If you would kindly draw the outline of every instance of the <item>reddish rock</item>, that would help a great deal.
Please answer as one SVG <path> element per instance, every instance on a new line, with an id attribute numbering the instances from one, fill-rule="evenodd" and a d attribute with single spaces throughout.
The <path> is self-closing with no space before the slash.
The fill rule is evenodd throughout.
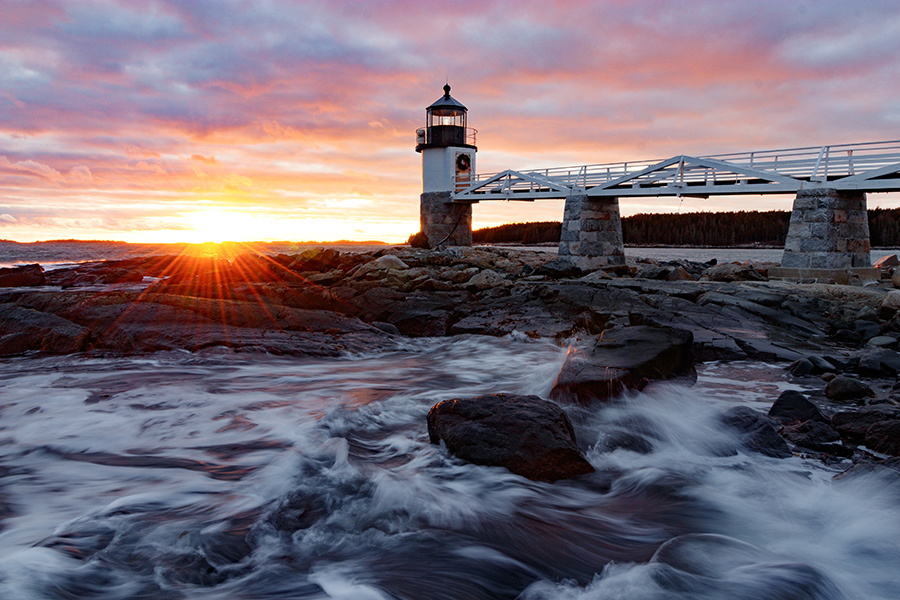
<path id="1" fill-rule="evenodd" d="M 43 268 L 38 264 L 30 264 L 22 266 L 7 268 L 0 268 L 0 287 L 15 287 L 36 286 L 45 285 L 46 280 L 44 274 Z"/>
<path id="2" fill-rule="evenodd" d="M 898 260 L 897 254 L 888 254 L 874 262 L 873 268 L 883 268 L 900 266 L 900 260 Z"/>
<path id="3" fill-rule="evenodd" d="M 37 351 L 52 354 L 67 354 L 81 351 L 84 347 L 89 333 L 87 329 L 59 316 L 8 304 L 0 304 L 0 355 L 18 354 L 27 351 Z"/>
<path id="4" fill-rule="evenodd" d="M 900 420 L 891 420 L 873 424 L 866 430 L 865 437 L 865 443 L 867 447 L 877 452 L 894 456 L 900 456 Z"/>

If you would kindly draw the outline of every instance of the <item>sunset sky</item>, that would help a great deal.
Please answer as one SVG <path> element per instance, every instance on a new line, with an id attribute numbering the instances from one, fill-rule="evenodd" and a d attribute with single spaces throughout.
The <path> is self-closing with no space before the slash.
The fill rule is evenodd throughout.
<path id="1" fill-rule="evenodd" d="M 150 241 L 375 239 L 399 243 L 418 230 L 421 157 L 415 151 L 415 129 L 424 124 L 424 108 L 440 97 L 447 80 L 455 97 L 469 108 L 469 125 L 478 129 L 478 172 L 661 158 L 672 156 L 900 139 L 900 3 L 895 0 L 761 0 L 552 2 L 422 1 L 311 2 L 223 0 L 115 1 L 0 0 L 0 238 L 22 241 L 63 238 Z M 622 200 L 621 213 L 790 208 L 790 198 Z M 562 219 L 561 201 L 481 204 L 474 206 L 474 227 L 517 221 Z M 869 196 L 869 206 L 900 206 L 900 196 Z"/>

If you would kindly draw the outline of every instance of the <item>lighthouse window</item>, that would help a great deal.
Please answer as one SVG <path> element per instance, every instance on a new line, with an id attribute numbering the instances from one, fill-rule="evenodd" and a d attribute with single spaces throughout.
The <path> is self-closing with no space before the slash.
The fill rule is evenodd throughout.
<path id="1" fill-rule="evenodd" d="M 465 114 L 455 110 L 437 109 L 430 114 L 430 126 L 452 126 L 465 127 Z"/>

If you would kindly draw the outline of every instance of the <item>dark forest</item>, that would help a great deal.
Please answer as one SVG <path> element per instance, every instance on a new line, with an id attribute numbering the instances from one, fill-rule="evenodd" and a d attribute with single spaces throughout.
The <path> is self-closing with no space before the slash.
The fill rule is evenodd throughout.
<path id="1" fill-rule="evenodd" d="M 772 211 L 762 212 L 742 211 L 737 212 L 701 212 L 678 214 L 638 214 L 622 219 L 623 240 L 626 245 L 647 246 L 741 247 L 741 246 L 783 247 L 789 224 L 790 211 Z M 534 244 L 559 242 L 561 222 L 534 222 L 530 223 L 515 223 L 473 231 L 473 242 L 481 244 L 490 243 Z M 868 211 L 870 238 L 873 247 L 900 247 L 900 209 L 886 209 L 876 208 Z"/>

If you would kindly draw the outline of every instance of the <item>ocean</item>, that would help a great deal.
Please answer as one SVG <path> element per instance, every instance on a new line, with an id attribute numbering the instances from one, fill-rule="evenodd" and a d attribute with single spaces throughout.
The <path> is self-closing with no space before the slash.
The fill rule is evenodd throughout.
<path id="1" fill-rule="evenodd" d="M 116 260 L 143 256 L 188 253 L 196 255 L 234 254 L 245 252 L 273 255 L 281 253 L 296 254 L 310 248 L 325 246 L 342 251 L 364 252 L 386 247 L 391 245 L 365 243 L 355 244 L 304 242 L 269 242 L 209 244 L 135 244 L 120 242 L 107 242 L 59 241 L 24 243 L 0 240 L 0 268 L 37 263 L 48 269 L 95 260 Z M 684 248 L 625 247 L 626 256 L 637 258 L 649 258 L 662 261 L 683 259 L 698 262 L 706 262 L 712 259 L 722 262 L 743 262 L 748 260 L 754 263 L 781 261 L 783 249 L 773 248 Z M 511 248 L 556 254 L 556 246 L 503 246 Z M 872 262 L 886 255 L 900 253 L 900 249 L 872 249 Z"/>
<path id="2" fill-rule="evenodd" d="M 135 357 L 29 356 L 0 359 L 0 599 L 289 599 L 756 600 L 895 600 L 900 588 L 900 484 L 872 473 L 845 480 L 832 478 L 850 463 L 826 464 L 800 455 L 781 460 L 738 449 L 738 439 L 718 421 L 724 411 L 740 403 L 764 413 L 783 390 L 805 388 L 790 380 L 782 365 L 751 361 L 701 363 L 695 386 L 661 382 L 602 406 L 565 406 L 595 474 L 550 484 L 530 481 L 499 468 L 466 464 L 429 442 L 424 416 L 439 400 L 503 392 L 547 396 L 567 351 L 566 345 L 515 333 L 501 338 L 478 336 L 408 339 L 399 350 L 330 358 L 291 358 L 212 349 L 201 353 L 167 352 Z M 606 440 L 622 431 L 638 432 L 653 448 L 648 452 L 604 449 Z M 59 249 L 44 254 L 50 265 L 86 259 Z M 124 257 L 119 247 L 104 257 Z"/>

